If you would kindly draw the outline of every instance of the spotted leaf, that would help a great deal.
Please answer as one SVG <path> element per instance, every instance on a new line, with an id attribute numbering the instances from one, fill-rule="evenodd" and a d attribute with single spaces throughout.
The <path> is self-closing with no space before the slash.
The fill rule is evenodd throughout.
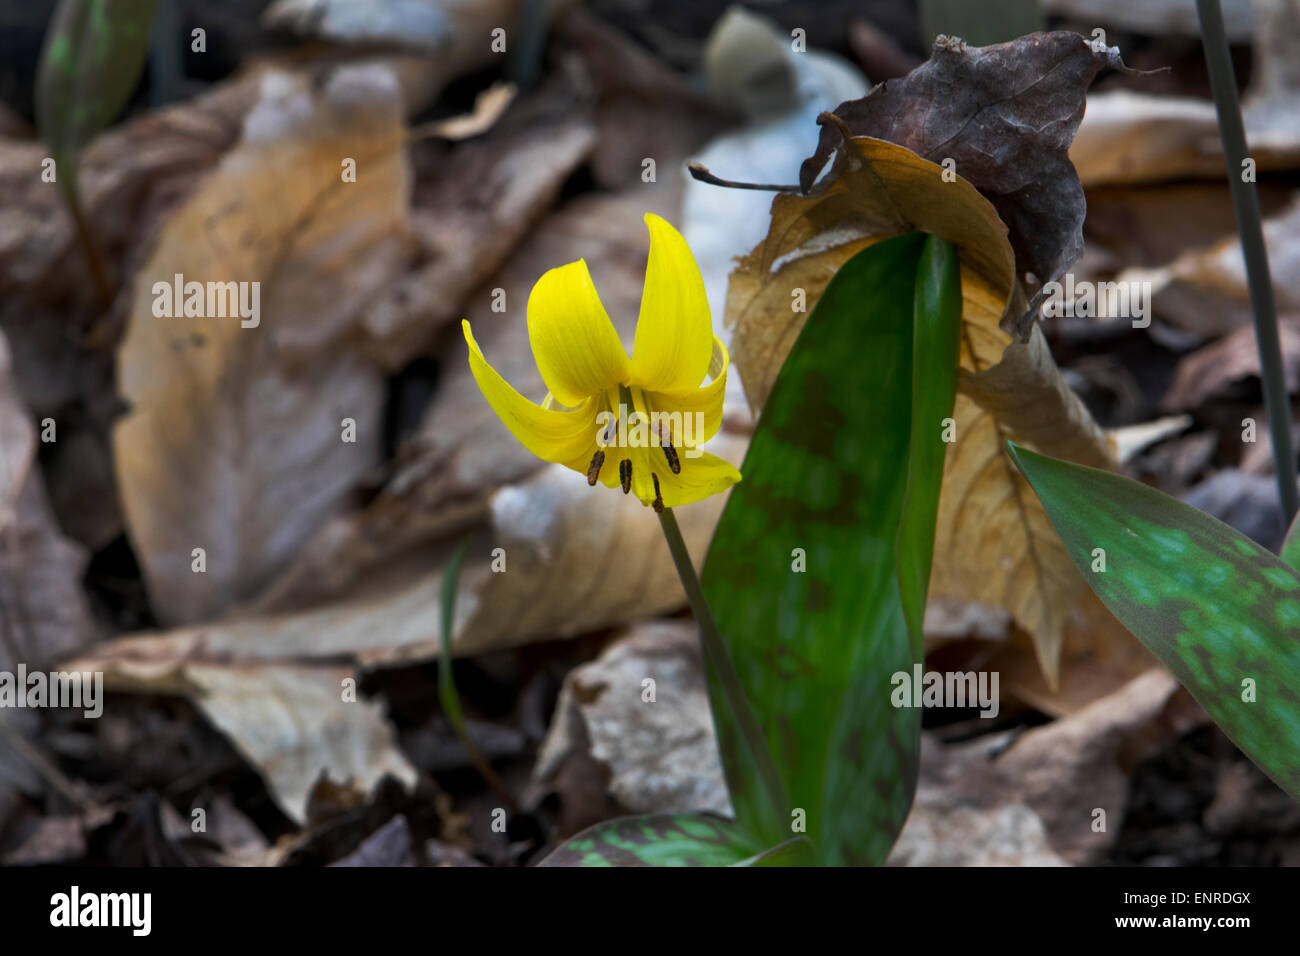
<path id="1" fill-rule="evenodd" d="M 883 863 L 908 813 L 914 790 L 919 744 L 919 713 L 890 704 L 891 676 L 920 660 L 919 624 L 925 600 L 944 452 L 941 419 L 952 414 L 961 295 L 956 253 L 950 244 L 914 233 L 871 245 L 846 262 L 830 282 L 801 332 L 772 387 L 743 466 L 744 481 L 733 490 L 713 540 L 703 575 L 706 595 L 760 722 L 791 802 L 790 821 L 773 811 L 716 682 L 711 684 L 720 748 L 738 822 L 771 844 L 806 831 L 820 865 Z M 909 621 L 915 622 L 917 641 L 909 640 Z"/>
<path id="2" fill-rule="evenodd" d="M 1010 445 L 1012 455 L 1034 489 L 1070 555 L 1100 599 L 1130 631 L 1172 671 L 1234 743 L 1289 794 L 1300 800 L 1300 572 L 1235 530 L 1200 511 L 1128 478 L 1044 456 Z"/>
<path id="3" fill-rule="evenodd" d="M 631 866 L 764 866 L 799 865 L 807 860 L 807 839 L 797 838 L 768 849 L 736 823 L 710 814 L 666 814 L 617 818 L 586 829 L 555 850 L 537 865 L 550 867 Z"/>

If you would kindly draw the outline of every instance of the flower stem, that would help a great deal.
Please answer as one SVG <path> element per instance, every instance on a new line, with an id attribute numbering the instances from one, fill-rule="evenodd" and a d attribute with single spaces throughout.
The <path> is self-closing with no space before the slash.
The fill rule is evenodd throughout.
<path id="1" fill-rule="evenodd" d="M 791 814 L 786 790 L 773 762 L 765 737 L 713 617 L 672 509 L 666 507 L 658 516 L 680 579 L 699 627 L 701 643 L 706 660 L 712 667 L 739 726 L 746 745 L 756 766 L 781 830 L 788 828 Z"/>
<path id="2" fill-rule="evenodd" d="M 1277 480 L 1286 525 L 1291 523 L 1300 504 L 1297 488 L 1296 462 L 1291 433 L 1291 408 L 1286 386 L 1276 315 L 1276 307 L 1262 227 L 1260 206 L 1254 183 L 1243 180 L 1242 168 L 1248 149 L 1222 14 L 1218 0 L 1196 0 L 1204 48 L 1226 161 L 1231 198 L 1234 204 L 1252 306 Z"/>

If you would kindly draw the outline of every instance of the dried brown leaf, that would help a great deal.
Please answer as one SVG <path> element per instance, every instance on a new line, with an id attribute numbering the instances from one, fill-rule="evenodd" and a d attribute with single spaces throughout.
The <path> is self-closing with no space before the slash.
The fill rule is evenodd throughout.
<path id="1" fill-rule="evenodd" d="M 157 616 L 169 624 L 203 619 L 253 595 L 340 506 L 356 479 L 377 462 L 385 387 L 379 368 L 347 344 L 371 299 L 406 264 L 409 179 L 396 86 L 387 71 L 374 67 L 338 71 L 322 89 L 312 89 L 307 78 L 273 73 L 264 77 L 262 99 L 246 119 L 244 138 L 168 223 L 150 260 L 137 272 L 130 321 L 118 358 L 119 386 L 132 411 L 115 428 L 113 442 L 118 482 L 129 529 Z M 236 317 L 156 317 L 157 282 L 171 285 L 176 274 L 190 281 L 260 283 L 260 322 L 252 328 Z M 357 182 L 342 181 L 343 157 L 357 159 Z M 190 570 L 194 548 L 206 549 L 206 574 Z M 356 443 L 341 441 L 343 419 L 355 421 Z"/>

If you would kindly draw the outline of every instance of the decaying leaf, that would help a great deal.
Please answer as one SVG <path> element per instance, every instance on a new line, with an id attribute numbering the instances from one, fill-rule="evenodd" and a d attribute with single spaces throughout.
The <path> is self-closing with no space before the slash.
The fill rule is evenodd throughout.
<path id="1" fill-rule="evenodd" d="M 633 627 L 595 661 L 577 668 L 566 677 L 549 734 L 534 769 L 534 786 L 557 790 L 564 801 L 569 797 L 557 782 L 570 760 L 595 761 L 606 773 L 587 771 L 583 784 L 605 788 L 625 811 L 640 813 L 712 812 L 728 816 L 732 814 L 715 738 L 696 626 L 691 622 L 653 622 Z"/>
<path id="2" fill-rule="evenodd" d="M 37 432 L 19 397 L 7 342 L 0 332 L 0 671 L 12 671 L 19 662 L 34 670 L 92 640 L 97 634 L 80 581 L 87 560 L 83 550 L 64 538 L 50 509 L 36 459 Z"/>
<path id="3" fill-rule="evenodd" d="M 1082 187 L 1066 153 L 1084 112 L 1084 96 L 1089 83 L 1105 66 L 1124 68 L 1117 48 L 1095 48 L 1077 32 L 1034 33 L 1003 44 L 969 48 L 959 41 L 936 42 L 931 58 L 905 77 L 880 84 L 861 99 L 840 104 L 834 111 L 854 136 L 876 137 L 904 146 L 932 163 L 948 165 L 989 199 L 1008 228 L 1020 273 L 1033 272 L 1042 283 L 1057 278 L 1082 254 L 1085 207 Z M 823 129 L 816 152 L 804 163 L 799 177 L 806 194 L 834 152 L 839 138 L 835 129 Z"/>
<path id="4" fill-rule="evenodd" d="M 128 328 L 118 357 L 119 388 L 132 409 L 113 432 L 115 463 L 127 523 L 159 620 L 172 623 L 203 619 L 251 596 L 339 506 L 355 479 L 377 462 L 385 384 L 378 368 L 347 345 L 370 299 L 406 264 L 409 179 L 396 86 L 387 70 L 365 67 L 339 71 L 318 91 L 306 79 L 273 72 L 264 77 L 262 99 L 245 120 L 243 141 L 166 225 L 152 257 L 137 273 Z M 352 183 L 345 178 L 347 158 L 355 160 L 359 173 Z M 356 441 L 343 440 L 350 419 Z"/>
<path id="5" fill-rule="evenodd" d="M 348 667 L 263 665 L 246 667 L 187 665 L 184 676 L 196 686 L 195 701 L 215 726 L 225 734 L 263 776 L 279 807 L 300 824 L 307 819 L 308 800 L 320 776 L 344 781 L 367 795 L 386 774 L 411 787 L 416 783 L 416 770 L 396 747 L 395 736 L 376 703 L 345 697 L 345 680 L 354 676 Z"/>
<path id="6" fill-rule="evenodd" d="M 769 237 L 742 260 L 733 275 L 728 298 L 728 322 L 735 325 L 733 355 L 752 405 L 761 406 L 806 316 L 792 309 L 792 295 L 803 289 L 810 310 L 836 269 L 870 242 L 915 229 L 952 241 L 960 250 L 963 304 L 961 368 L 952 447 L 945 464 L 931 593 L 1006 607 L 1034 638 L 1043 670 L 1054 685 L 1064 618 L 1084 586 L 1028 486 L 1017 473 L 1000 444 L 1009 436 L 1058 448 L 1056 455 L 1105 466 L 1113 462 L 1109 442 L 1062 379 L 1036 326 L 1026 342 L 1017 341 L 1001 327 L 1004 316 L 1020 316 L 1023 299 L 1014 276 L 1013 253 L 993 206 L 961 177 L 946 183 L 942 168 L 898 145 L 856 136 L 838 150 L 832 171 L 806 196 L 782 193 L 774 199 Z"/>

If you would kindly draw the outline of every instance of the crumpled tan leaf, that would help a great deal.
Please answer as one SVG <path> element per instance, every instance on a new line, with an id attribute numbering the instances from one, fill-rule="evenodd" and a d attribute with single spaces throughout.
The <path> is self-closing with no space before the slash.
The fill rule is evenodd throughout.
<path id="1" fill-rule="evenodd" d="M 1101 467 L 1114 463 L 1109 441 L 1062 378 L 1037 327 L 1023 344 L 1002 328 L 1003 318 L 1022 314 L 1024 299 L 1015 280 L 1013 255 L 1003 226 L 991 204 L 963 179 L 945 182 L 942 169 L 899 145 L 856 136 L 838 150 L 832 172 L 807 195 L 780 194 L 774 199 L 769 237 L 741 260 L 732 277 L 728 298 L 728 323 L 734 323 L 733 358 L 752 405 L 760 407 L 808 314 L 792 310 L 792 290 L 803 288 L 809 313 L 831 277 L 847 259 L 873 241 L 918 229 L 956 243 L 961 259 L 963 314 L 959 392 L 954 413 L 955 442 L 946 456 L 930 594 L 1005 607 L 1034 639 L 1041 667 L 1055 686 L 1065 616 L 1086 588 L 1032 491 L 1004 453 L 1008 437 L 1050 454 Z"/>

